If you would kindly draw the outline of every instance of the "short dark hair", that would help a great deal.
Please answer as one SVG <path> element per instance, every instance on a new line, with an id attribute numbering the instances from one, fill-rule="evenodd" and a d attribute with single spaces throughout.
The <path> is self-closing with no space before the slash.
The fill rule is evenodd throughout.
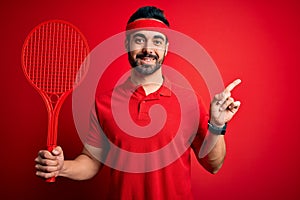
<path id="1" fill-rule="evenodd" d="M 161 21 L 169 27 L 170 26 L 169 23 L 164 14 L 164 11 L 156 7 L 152 6 L 146 6 L 138 9 L 129 19 L 127 23 L 128 24 L 138 19 L 145 18 L 151 18 L 156 19 Z"/>

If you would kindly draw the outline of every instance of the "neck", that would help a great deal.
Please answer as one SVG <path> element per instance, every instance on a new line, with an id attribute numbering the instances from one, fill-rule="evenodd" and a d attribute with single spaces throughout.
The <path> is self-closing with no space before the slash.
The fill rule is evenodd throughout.
<path id="1" fill-rule="evenodd" d="M 143 75 L 133 69 L 131 71 L 131 82 L 137 86 L 141 86 L 144 88 L 146 95 L 147 95 L 156 91 L 160 88 L 163 83 L 163 78 L 161 69 L 158 69 L 157 71 L 150 75 Z"/>

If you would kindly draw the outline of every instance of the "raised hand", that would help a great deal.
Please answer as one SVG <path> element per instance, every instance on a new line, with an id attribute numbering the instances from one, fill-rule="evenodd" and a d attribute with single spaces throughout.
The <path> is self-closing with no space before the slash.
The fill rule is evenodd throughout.
<path id="1" fill-rule="evenodd" d="M 236 113 L 238 110 L 240 106 L 240 101 L 235 101 L 231 96 L 231 92 L 237 85 L 241 83 L 241 79 L 237 79 L 227 86 L 224 91 L 220 93 L 215 95 L 214 98 L 211 103 L 210 108 L 210 123 L 214 125 L 215 126 L 221 127 L 225 125 L 225 123 L 229 122 Z"/>

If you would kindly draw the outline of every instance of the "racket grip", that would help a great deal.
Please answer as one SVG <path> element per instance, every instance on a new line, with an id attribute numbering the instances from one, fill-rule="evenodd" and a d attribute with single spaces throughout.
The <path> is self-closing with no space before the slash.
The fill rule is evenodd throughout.
<path id="1" fill-rule="evenodd" d="M 55 182 L 56 178 L 57 177 L 52 177 L 47 179 L 46 178 L 46 182 L 52 183 Z M 54 145 L 49 145 L 48 147 L 47 145 L 47 150 L 51 153 L 56 146 Z"/>
<path id="2" fill-rule="evenodd" d="M 53 177 L 46 179 L 47 184 L 48 183 L 52 183 L 55 182 L 56 178 L 54 177 Z"/>

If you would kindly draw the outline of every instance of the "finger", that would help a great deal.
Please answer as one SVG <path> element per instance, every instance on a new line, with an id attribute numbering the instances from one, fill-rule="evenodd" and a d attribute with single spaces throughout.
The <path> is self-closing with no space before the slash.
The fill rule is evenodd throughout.
<path id="1" fill-rule="evenodd" d="M 45 150 L 41 150 L 41 152 L 40 150 L 38 154 L 41 158 L 52 159 L 52 160 L 57 158 L 56 157 L 56 156 L 51 154 L 49 151 Z"/>
<path id="2" fill-rule="evenodd" d="M 215 100 L 217 105 L 221 105 L 224 104 L 225 101 L 231 96 L 231 92 L 237 85 L 241 83 L 241 80 L 240 79 L 236 79 L 236 80 L 229 84 L 222 93 L 215 95 L 214 101 Z"/>
<path id="3" fill-rule="evenodd" d="M 214 96 L 214 100 L 213 101 L 218 105 L 222 105 L 225 101 L 225 100 L 231 96 L 231 92 L 237 85 L 241 83 L 241 80 L 239 79 L 237 79 L 234 81 L 225 88 L 223 92 L 218 94 Z"/>
<path id="4" fill-rule="evenodd" d="M 62 154 L 63 152 L 61 147 L 59 146 L 56 147 L 56 149 L 55 147 L 51 153 L 56 156 L 58 156 Z"/>
<path id="5" fill-rule="evenodd" d="M 217 104 L 215 105 L 220 105 L 224 104 L 224 103 L 231 95 L 232 94 L 228 91 L 224 90 L 223 92 L 218 94 L 214 96 L 214 100 L 213 101 Z"/>
<path id="6" fill-rule="evenodd" d="M 233 102 L 233 103 L 229 105 L 228 110 L 229 110 L 233 113 L 236 113 L 238 110 L 241 104 L 241 102 L 240 101 L 237 101 Z"/>
<path id="7" fill-rule="evenodd" d="M 42 172 L 49 172 L 49 173 L 58 171 L 58 166 L 57 165 L 55 166 L 45 166 L 37 164 L 38 165 L 35 165 L 36 170 Z"/>
<path id="8" fill-rule="evenodd" d="M 231 97 L 230 97 L 221 105 L 220 110 L 221 111 L 223 111 L 227 109 L 234 101 L 235 100 Z"/>
<path id="9" fill-rule="evenodd" d="M 44 159 L 40 157 L 37 157 L 35 160 L 36 163 L 40 165 L 45 165 L 43 166 L 47 165 L 50 166 L 54 166 L 58 165 L 58 161 L 57 159 L 53 160 L 49 159 Z"/>
<path id="10" fill-rule="evenodd" d="M 225 91 L 229 91 L 228 92 L 232 91 L 235 87 L 241 83 L 241 80 L 240 79 L 236 79 L 236 80 L 229 84 L 225 89 Z"/>
<path id="11" fill-rule="evenodd" d="M 58 174 L 58 172 L 53 172 L 49 173 L 40 171 L 37 171 L 36 174 L 37 176 L 47 179 L 52 177 L 56 177 Z"/>

